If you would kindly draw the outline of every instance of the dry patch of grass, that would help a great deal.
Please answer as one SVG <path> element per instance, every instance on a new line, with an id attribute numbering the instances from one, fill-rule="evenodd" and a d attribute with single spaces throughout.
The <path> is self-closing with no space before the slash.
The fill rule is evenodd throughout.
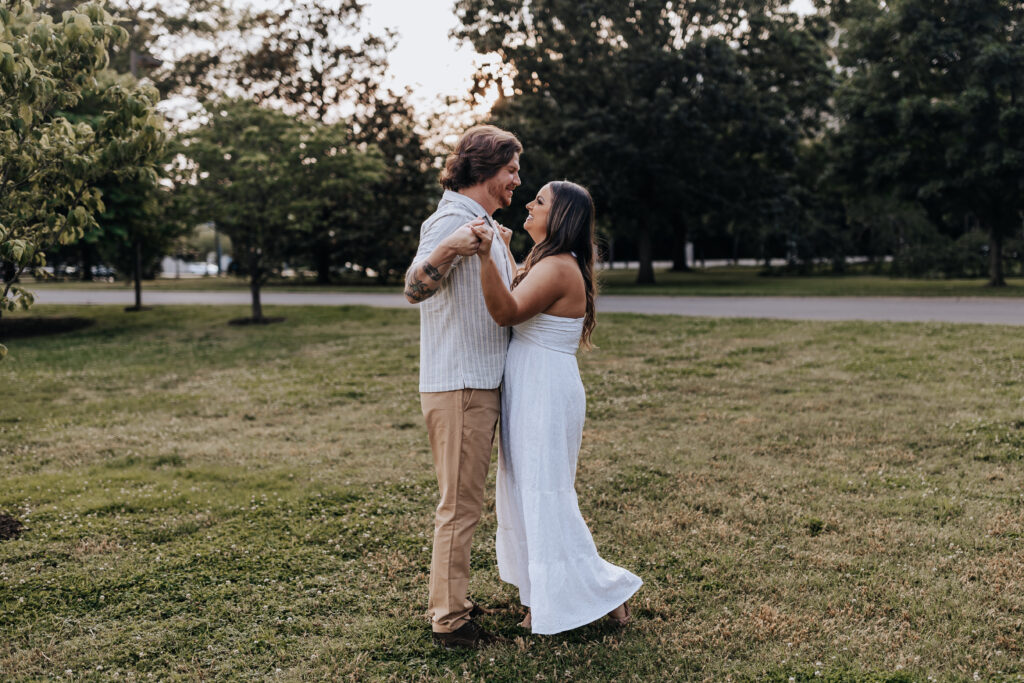
<path id="1" fill-rule="evenodd" d="M 494 565 L 493 489 L 476 541 L 472 590 L 477 600 L 500 611 L 484 620 L 510 642 L 478 652 L 448 652 L 432 646 L 424 610 L 435 485 L 416 392 L 417 324 L 415 312 L 290 307 L 284 324 L 247 330 L 226 324 L 241 308 L 160 309 L 130 316 L 115 308 L 89 308 L 97 324 L 66 334 L 13 341 L 0 380 L 12 389 L 0 420 L 0 510 L 26 524 L 22 537 L 0 542 L 0 668 L 5 678 L 235 678 L 433 680 L 900 680 L 1024 678 L 1024 475 L 1020 472 L 1024 361 L 1016 329 L 932 324 L 807 323 L 605 315 L 594 338 L 599 348 L 580 357 L 590 410 L 577 481 L 581 507 L 603 556 L 643 576 L 634 625 L 620 633 L 602 622 L 556 637 L 521 634 L 517 595 L 499 580 Z M 39 308 L 53 315 L 81 314 L 80 309 Z"/>

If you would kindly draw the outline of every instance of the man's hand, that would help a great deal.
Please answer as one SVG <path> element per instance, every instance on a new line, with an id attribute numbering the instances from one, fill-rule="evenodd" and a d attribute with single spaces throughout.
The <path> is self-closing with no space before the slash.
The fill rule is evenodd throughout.
<path id="1" fill-rule="evenodd" d="M 453 252 L 461 256 L 468 256 L 476 254 L 481 242 L 475 233 L 474 228 L 485 226 L 485 222 L 483 218 L 476 218 L 457 229 L 442 242 L 447 247 Z"/>
<path id="2" fill-rule="evenodd" d="M 457 256 L 470 256 L 479 252 L 481 242 L 474 230 L 484 228 L 490 233 L 490 228 L 486 226 L 484 218 L 480 217 L 473 220 L 459 227 L 438 245 L 427 258 L 412 265 L 406 275 L 405 297 L 411 303 L 419 303 L 431 297 L 437 292 L 441 282 L 451 268 Z"/>

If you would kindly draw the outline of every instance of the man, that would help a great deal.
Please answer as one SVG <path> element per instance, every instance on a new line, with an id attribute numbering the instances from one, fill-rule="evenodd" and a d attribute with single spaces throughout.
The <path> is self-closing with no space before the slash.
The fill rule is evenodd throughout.
<path id="1" fill-rule="evenodd" d="M 486 225 L 506 241 L 511 233 L 491 220 L 494 211 L 510 205 L 513 191 L 519 186 L 519 155 L 523 148 L 514 135 L 493 126 L 476 126 L 463 133 L 440 175 L 445 191 L 435 213 L 422 224 L 417 254 L 406 276 L 405 298 L 420 305 L 420 395 L 439 485 L 440 501 L 436 511 L 428 600 L 434 641 L 447 647 L 476 647 L 495 639 L 471 619 L 482 611 L 468 599 L 471 540 L 482 511 L 484 489 L 500 407 L 499 391 L 509 337 L 508 329 L 497 326 L 488 314 L 481 290 L 479 257 L 474 259 L 479 243 L 471 228 Z M 496 261 L 507 286 L 515 271 L 507 249 L 497 249 Z"/>

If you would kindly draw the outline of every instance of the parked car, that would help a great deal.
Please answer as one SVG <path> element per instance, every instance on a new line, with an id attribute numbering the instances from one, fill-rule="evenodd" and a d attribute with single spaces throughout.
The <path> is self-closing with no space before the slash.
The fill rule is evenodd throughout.
<path id="1" fill-rule="evenodd" d="M 204 275 L 217 275 L 217 268 L 215 264 L 203 262 L 189 262 L 186 267 L 186 272 L 193 274 Z"/>

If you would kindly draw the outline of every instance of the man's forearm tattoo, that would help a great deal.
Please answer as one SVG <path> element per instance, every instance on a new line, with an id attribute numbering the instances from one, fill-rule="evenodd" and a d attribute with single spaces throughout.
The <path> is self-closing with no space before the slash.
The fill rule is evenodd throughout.
<path id="1" fill-rule="evenodd" d="M 412 268 L 407 275 L 405 295 L 415 301 L 419 302 L 431 297 L 436 293 L 437 289 L 433 286 L 422 281 L 417 276 L 418 268 Z M 434 266 L 428 262 L 424 262 L 422 266 L 423 272 L 434 282 L 440 281 L 444 276 L 438 267 Z"/>
<path id="2" fill-rule="evenodd" d="M 432 280 L 436 281 L 440 280 L 443 276 L 439 269 L 435 267 L 428 262 L 423 263 L 423 270 L 425 274 L 429 276 Z"/>
<path id="3" fill-rule="evenodd" d="M 435 293 L 435 290 L 431 290 L 427 285 L 417 279 L 411 279 L 406 283 L 407 287 L 404 294 L 415 301 L 422 301 L 428 298 Z"/>
<path id="4" fill-rule="evenodd" d="M 416 267 L 407 273 L 405 295 L 410 299 L 417 302 L 421 302 L 431 297 L 437 290 L 432 288 L 416 276 Z"/>

